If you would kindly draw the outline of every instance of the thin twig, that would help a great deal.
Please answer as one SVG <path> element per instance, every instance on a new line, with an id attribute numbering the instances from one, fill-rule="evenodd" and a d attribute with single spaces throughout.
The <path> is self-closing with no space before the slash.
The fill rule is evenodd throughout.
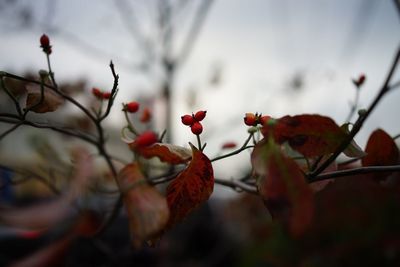
<path id="1" fill-rule="evenodd" d="M 258 190 L 257 190 L 256 186 L 248 184 L 239 180 L 233 179 L 228 180 L 217 178 L 215 178 L 214 181 L 217 184 L 229 187 L 235 190 L 236 191 L 243 191 L 254 194 L 258 194 Z"/>
<path id="2" fill-rule="evenodd" d="M 321 174 L 309 180 L 309 183 L 320 181 L 333 178 L 336 178 L 348 176 L 360 174 L 372 173 L 381 172 L 399 172 L 400 170 L 400 165 L 393 165 L 389 166 L 374 166 L 362 167 L 346 170 L 335 171 Z"/>
<path id="3" fill-rule="evenodd" d="M 346 120 L 346 122 L 350 122 L 351 119 L 356 111 L 359 104 L 358 101 L 359 103 L 360 89 L 360 85 L 354 85 L 356 86 L 355 90 L 356 89 L 355 99 L 351 106 L 351 109 L 349 114 Z"/>
<path id="4" fill-rule="evenodd" d="M 40 86 L 40 97 L 38 101 L 32 105 L 31 104 L 28 108 L 27 106 L 22 116 L 22 119 L 25 119 L 27 114 L 31 111 L 35 109 L 41 105 L 42 105 L 45 99 L 44 92 L 45 88 L 44 85 L 44 81 L 45 80 L 41 79 Z"/>
<path id="5" fill-rule="evenodd" d="M 31 83 L 39 85 L 42 85 L 47 88 L 51 89 L 57 94 L 80 109 L 81 111 L 85 113 L 85 115 L 89 117 L 92 121 L 96 121 L 97 119 L 92 113 L 81 104 L 73 98 L 67 95 L 53 86 L 48 84 L 42 83 L 39 81 L 29 79 L 16 75 L 6 72 L 4 72 L 2 76 L 10 78 L 17 80 L 23 81 L 24 82 Z"/>
<path id="6" fill-rule="evenodd" d="M 21 122 L 20 122 L 16 124 L 4 132 L 0 135 L 0 140 L 1 140 L 6 137 L 6 136 L 14 131 L 22 125 L 24 124 Z"/>
<path id="7" fill-rule="evenodd" d="M 55 77 L 51 67 L 50 59 L 50 55 L 47 53 L 46 52 L 46 56 L 48 68 L 49 74 L 53 85 L 57 90 L 58 88 L 58 86 L 55 80 Z"/>
<path id="8" fill-rule="evenodd" d="M 99 119 L 100 122 L 106 118 L 109 114 L 114 103 L 115 98 L 118 90 L 118 86 L 119 76 L 115 71 L 113 62 L 111 60 L 109 67 L 110 65 L 110 67 L 113 77 L 114 80 L 113 85 L 111 92 L 111 96 L 108 102 L 107 107 L 105 112 Z"/>
<path id="9" fill-rule="evenodd" d="M 49 129 L 66 135 L 75 137 L 82 140 L 92 144 L 94 145 L 96 144 L 96 140 L 92 137 L 86 134 L 78 132 L 76 130 L 65 128 L 58 127 L 56 126 L 43 123 L 34 122 L 26 120 L 19 119 L 3 118 L 0 117 L 0 122 L 2 122 L 12 124 L 18 124 L 27 125 L 36 128 L 45 129 Z"/>
<path id="10" fill-rule="evenodd" d="M 220 156 L 214 157 L 216 158 L 211 159 L 211 163 L 212 162 L 226 158 L 240 153 L 241 152 L 249 148 L 251 148 L 254 146 L 248 146 L 248 144 L 251 140 L 254 134 L 252 133 L 250 133 L 248 137 L 245 141 L 243 145 L 239 148 L 238 149 L 226 154 Z"/>

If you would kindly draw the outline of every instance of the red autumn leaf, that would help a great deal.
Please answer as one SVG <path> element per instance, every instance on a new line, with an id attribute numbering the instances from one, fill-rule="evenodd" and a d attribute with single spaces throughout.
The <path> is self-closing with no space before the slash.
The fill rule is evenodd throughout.
<path id="1" fill-rule="evenodd" d="M 186 148 L 169 144 L 159 143 L 155 143 L 157 144 L 143 148 L 138 151 L 140 155 L 146 158 L 158 157 L 162 161 L 171 164 L 181 164 L 185 163 L 190 160 L 191 156 L 191 150 Z"/>
<path id="2" fill-rule="evenodd" d="M 146 241 L 154 237 L 164 229 L 169 217 L 169 211 L 167 201 L 154 187 L 149 185 L 141 172 L 138 163 L 133 163 L 124 167 L 120 172 L 118 176 L 119 185 L 123 195 L 123 199 L 126 211 L 128 216 L 132 242 L 135 247 L 140 247 L 143 241 Z"/>
<path id="3" fill-rule="evenodd" d="M 264 125 L 262 132 L 263 132 L 264 136 L 268 136 L 272 129 L 276 142 L 280 143 L 287 141 L 292 148 L 307 157 L 313 157 L 325 155 L 331 153 L 336 149 L 346 136 L 346 133 L 330 118 L 319 115 L 305 114 L 304 115 L 290 116 L 285 116 L 277 120 L 276 124 L 272 125 Z"/>
<path id="4" fill-rule="evenodd" d="M 73 210 L 72 203 L 82 195 L 87 187 L 93 169 L 92 162 L 88 152 L 83 149 L 78 149 L 74 151 L 73 156 L 76 166 L 75 176 L 71 178 L 70 189 L 57 199 L 47 202 L 32 205 L 27 207 L 19 208 L 14 208 L 0 209 L 0 222 L 18 228 L 39 230 L 48 228 L 64 220 L 73 214 Z"/>
<path id="5" fill-rule="evenodd" d="M 371 135 L 368 140 L 365 151 L 367 154 L 362 160 L 362 166 L 383 166 L 394 165 L 398 164 L 399 160 L 399 151 L 394 141 L 385 131 L 381 129 L 376 129 Z M 389 173 L 382 174 L 378 174 L 381 178 L 388 175 Z"/>
<path id="6" fill-rule="evenodd" d="M 168 226 L 172 226 L 183 219 L 193 210 L 208 199 L 213 192 L 214 182 L 213 168 L 210 160 L 199 150 L 191 144 L 192 152 L 192 159 L 187 168 L 183 171 L 171 182 L 167 188 L 167 199 L 171 214 Z"/>
<path id="7" fill-rule="evenodd" d="M 259 191 L 265 203 L 273 218 L 278 220 L 288 227 L 289 231 L 295 236 L 301 235 L 312 222 L 314 208 L 313 193 L 306 181 L 300 168 L 294 160 L 285 156 L 278 145 L 274 142 L 272 138 L 268 140 L 263 140 L 257 144 L 251 156 L 254 172 L 259 175 L 258 185 Z"/>
<path id="8" fill-rule="evenodd" d="M 26 87 L 28 93 L 26 101 L 26 108 L 31 110 L 37 113 L 42 113 L 51 112 L 56 110 L 64 103 L 64 99 L 53 91 L 47 88 L 44 88 L 43 93 L 43 100 L 40 86 L 36 85 L 30 85 Z"/>

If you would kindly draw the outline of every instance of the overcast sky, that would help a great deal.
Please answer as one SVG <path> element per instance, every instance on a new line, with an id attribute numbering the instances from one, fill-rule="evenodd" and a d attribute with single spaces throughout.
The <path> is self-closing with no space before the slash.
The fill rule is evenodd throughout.
<path id="1" fill-rule="evenodd" d="M 179 73 L 176 81 L 174 118 L 176 122 L 175 133 L 177 144 L 183 145 L 192 139 L 189 129 L 180 124 L 180 115 L 204 108 L 209 113 L 204 123 L 205 138 L 209 138 L 208 150 L 212 155 L 224 140 L 241 142 L 246 137 L 246 128 L 242 123 L 243 113 L 248 112 L 259 112 L 279 117 L 287 114 L 316 113 L 332 116 L 339 125 L 344 121 L 349 111 L 349 103 L 354 97 L 354 89 L 350 79 L 361 73 L 366 73 L 367 81 L 360 98 L 360 107 L 367 107 L 377 92 L 384 79 L 395 52 L 400 43 L 400 20 L 393 1 L 383 0 L 216 0 L 212 6 L 190 57 Z M 0 69 L 20 73 L 30 69 L 46 68 L 45 60 L 38 46 L 38 40 L 44 29 L 55 25 L 65 32 L 60 35 L 50 35 L 53 46 L 52 62 L 56 77 L 61 81 L 83 78 L 89 80 L 89 86 L 112 87 L 112 77 L 108 67 L 109 60 L 113 59 L 120 77 L 120 94 L 117 100 L 126 102 L 141 95 L 151 95 L 158 92 L 157 75 L 145 75 L 134 68 L 127 66 L 126 62 L 137 63 L 144 52 L 135 44 L 124 26 L 112 1 L 77 0 L 63 1 L 42 1 L 21 1 L 22 5 L 33 7 L 43 26 L 21 29 L 11 19 L 16 8 L 3 7 L 3 18 L 1 22 Z M 400 133 L 399 111 L 400 89 L 388 95 L 370 118 L 357 140 L 363 146 L 372 129 L 382 127 L 392 135 Z M 155 10 L 150 1 L 130 1 L 136 20 L 145 33 L 152 29 L 150 18 Z M 181 13 L 177 21 L 178 36 L 186 31 L 190 21 L 192 8 Z M 209 77 L 215 67 L 221 70 L 221 83 L 217 86 L 209 85 Z M 83 48 L 67 36 L 68 32 L 101 51 Z M 186 104 L 192 94 L 196 92 L 196 102 L 192 108 Z M 118 116 L 119 107 L 113 117 L 113 122 L 124 122 Z M 300 85 L 298 90 L 293 89 L 292 83 Z M 400 79 L 398 70 L 395 81 Z"/>

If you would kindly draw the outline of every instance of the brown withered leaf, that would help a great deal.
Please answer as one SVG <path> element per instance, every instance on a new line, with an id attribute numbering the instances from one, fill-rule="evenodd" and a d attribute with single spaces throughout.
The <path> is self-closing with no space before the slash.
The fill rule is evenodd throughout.
<path id="1" fill-rule="evenodd" d="M 40 85 L 27 85 L 26 88 L 28 94 L 26 101 L 26 108 L 32 111 L 37 113 L 41 113 L 52 112 L 56 110 L 64 103 L 64 99 L 49 88 L 44 88 L 43 93 L 43 99 L 41 100 L 42 95 Z"/>
<path id="2" fill-rule="evenodd" d="M 300 168 L 294 160 L 285 156 L 282 152 L 280 146 L 275 143 L 271 137 L 267 140 L 263 140 L 257 144 L 251 156 L 252 163 L 254 172 L 259 175 L 258 182 L 258 186 L 260 194 L 264 201 L 273 218 L 283 223 L 283 225 L 287 226 L 291 234 L 298 236 L 304 233 L 312 221 L 314 209 L 314 203 L 312 190 L 307 183 Z"/>
<path id="3" fill-rule="evenodd" d="M 206 155 L 205 155 L 199 150 L 191 144 L 190 144 L 192 151 L 192 159 L 186 169 L 184 170 L 171 182 L 167 188 L 167 199 L 171 214 L 170 219 L 167 226 L 170 227 L 183 219 L 193 210 L 199 206 L 199 205 L 208 200 L 213 191 L 214 183 L 214 179 L 213 170 L 211 162 Z"/>
<path id="4" fill-rule="evenodd" d="M 137 163 L 133 163 L 125 166 L 120 172 L 118 176 L 119 185 L 123 194 L 123 200 L 129 221 L 129 225 L 132 242 L 135 247 L 140 247 L 142 243 L 157 236 L 164 229 L 169 217 L 169 211 L 166 199 L 152 186 L 147 183 Z"/>

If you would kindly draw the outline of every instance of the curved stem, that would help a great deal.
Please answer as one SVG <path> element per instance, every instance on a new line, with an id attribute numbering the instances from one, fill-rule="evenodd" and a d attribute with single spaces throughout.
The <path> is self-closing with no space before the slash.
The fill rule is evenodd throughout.
<path id="1" fill-rule="evenodd" d="M 49 74 L 53 85 L 57 90 L 58 88 L 58 86 L 55 80 L 55 77 L 53 72 L 52 71 L 50 60 L 50 56 L 47 52 L 46 54 L 47 63 Z"/>

